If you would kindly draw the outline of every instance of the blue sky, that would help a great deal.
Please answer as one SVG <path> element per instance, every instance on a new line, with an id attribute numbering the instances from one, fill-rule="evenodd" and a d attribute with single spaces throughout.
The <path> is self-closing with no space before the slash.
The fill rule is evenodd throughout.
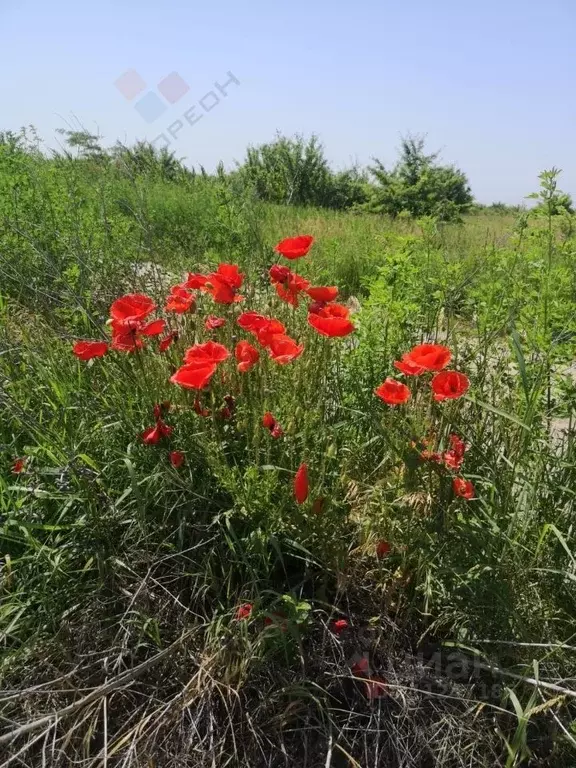
<path id="1" fill-rule="evenodd" d="M 563 169 L 561 187 L 576 197 L 576 3 L 572 0 L 438 0 L 274 1 L 230 2 L 104 0 L 88 4 L 58 0 L 0 0 L 1 131 L 33 123 L 46 143 L 54 145 L 56 128 L 79 125 L 103 135 L 105 143 L 157 138 L 189 110 L 203 118 L 194 125 L 184 124 L 170 146 L 179 156 L 212 169 L 220 158 L 229 166 L 243 157 L 246 145 L 270 140 L 276 133 L 319 133 L 333 167 L 370 163 L 372 156 L 391 164 L 402 133 L 427 133 L 430 149 L 441 149 L 444 160 L 458 164 L 469 176 L 475 196 L 484 203 L 499 200 L 515 203 L 537 187 L 537 172 L 554 165 Z M 136 69 L 152 92 L 164 77 L 175 70 L 190 86 L 188 93 L 150 124 L 134 108 L 140 97 L 128 102 L 113 85 L 120 74 Z M 199 103 L 217 82 L 226 83 L 228 70 L 239 80 L 209 113 Z"/>

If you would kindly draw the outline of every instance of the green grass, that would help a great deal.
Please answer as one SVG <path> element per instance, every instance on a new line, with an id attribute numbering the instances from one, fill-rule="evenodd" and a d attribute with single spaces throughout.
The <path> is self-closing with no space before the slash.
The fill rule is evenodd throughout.
<path id="1" fill-rule="evenodd" d="M 576 242 L 559 222 L 479 216 L 451 225 L 258 205 L 223 178 L 169 182 L 125 175 L 112 167 L 74 160 L 49 161 L 26 153 L 0 154 L 0 267 L 3 271 L 0 326 L 0 531 L 1 745 L 15 765 L 317 765 L 570 766 L 574 763 L 575 589 L 574 533 L 576 470 L 573 435 L 551 436 L 560 419 L 573 419 L 576 387 L 567 370 L 573 359 Z M 147 291 L 162 307 L 167 287 L 189 271 L 211 270 L 220 261 L 239 263 L 246 275 L 243 304 L 225 308 L 201 294 L 196 314 L 177 319 L 181 339 L 163 356 L 153 340 L 139 354 L 112 353 L 85 364 L 70 351 L 75 338 L 108 338 L 108 305 L 125 291 Z M 261 360 L 249 374 L 238 374 L 233 359 L 223 363 L 201 402 L 212 414 L 204 419 L 193 410 L 194 396 L 168 382 L 186 347 L 209 338 L 202 321 L 211 312 L 229 321 L 211 336 L 231 349 L 245 334 L 234 324 L 235 315 L 250 308 L 278 317 L 306 348 L 300 359 L 279 367 L 261 349 Z M 311 256 L 290 265 L 314 284 L 338 285 L 344 302 L 353 297 L 355 334 L 340 340 L 320 337 L 307 324 L 305 302 L 295 310 L 278 300 L 266 275 L 277 240 L 301 232 L 316 236 Z M 405 406 L 387 407 L 372 392 L 388 375 L 401 379 L 392 362 L 424 339 L 446 344 L 472 384 L 465 398 L 434 404 L 427 375 L 409 379 L 413 397 Z M 468 444 L 462 472 L 477 489 L 472 502 L 453 496 L 450 473 L 418 458 L 425 437 L 432 449 L 445 450 L 453 432 Z M 168 442 L 145 446 L 139 435 L 153 423 L 153 404 L 171 401 L 167 422 L 175 429 Z M 365 654 L 371 675 L 387 679 L 387 696 L 370 702 L 364 678 L 351 668 Z M 309 467 L 310 494 L 306 504 L 296 504 L 291 483 L 301 461 Z M 277 441 L 260 425 L 265 411 L 272 411 L 285 432 Z M 183 450 L 186 463 L 177 470 L 168 461 L 169 450 Z M 245 602 L 255 606 L 249 620 L 235 621 L 236 609 Z M 219 416 L 229 394 L 236 400 L 232 419 Z M 377 558 L 376 545 L 385 539 L 391 546 L 389 557 Z M 350 625 L 338 637 L 331 622 L 344 616 Z M 25 457 L 25 472 L 12 474 L 15 458 Z"/>

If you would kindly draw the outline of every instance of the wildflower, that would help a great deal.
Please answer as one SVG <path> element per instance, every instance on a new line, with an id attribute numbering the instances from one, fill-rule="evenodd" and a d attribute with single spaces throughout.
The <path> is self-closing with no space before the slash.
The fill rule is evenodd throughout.
<path id="1" fill-rule="evenodd" d="M 218 264 L 217 271 L 206 276 L 202 290 L 209 293 L 217 303 L 227 304 L 231 304 L 242 300 L 242 297 L 238 296 L 237 292 L 242 285 L 244 278 L 244 274 L 240 273 L 237 265 L 227 264 Z"/>
<path id="2" fill-rule="evenodd" d="M 140 334 L 147 336 L 155 336 L 160 335 L 165 331 L 166 321 L 163 319 L 157 319 L 146 324 L 142 326 L 138 329 Z"/>
<path id="3" fill-rule="evenodd" d="M 274 250 L 286 258 L 292 260 L 301 258 L 307 255 L 313 243 L 314 239 L 311 235 L 302 235 L 291 238 L 286 238 L 276 245 Z"/>
<path id="4" fill-rule="evenodd" d="M 294 494 L 296 500 L 298 504 L 302 504 L 306 501 L 309 492 L 308 469 L 306 463 L 302 463 L 295 474 L 293 486 Z"/>
<path id="5" fill-rule="evenodd" d="M 282 436 L 283 432 L 282 428 L 275 418 L 271 412 L 266 412 L 262 419 L 262 426 L 270 431 L 273 438 L 278 438 Z"/>
<path id="6" fill-rule="evenodd" d="M 209 315 L 205 321 L 204 326 L 207 331 L 211 331 L 221 327 L 226 324 L 226 319 L 212 315 Z"/>
<path id="7" fill-rule="evenodd" d="M 455 477 L 453 480 L 453 490 L 456 496 L 458 496 L 468 500 L 473 499 L 475 495 L 475 490 L 473 485 L 471 481 L 465 479 L 460 477 Z"/>
<path id="8" fill-rule="evenodd" d="M 427 370 L 425 368 L 411 361 L 408 355 L 404 355 L 402 361 L 395 361 L 394 364 L 395 368 L 405 375 L 419 375 Z"/>
<path id="9" fill-rule="evenodd" d="M 272 283 L 286 283 L 292 274 L 291 270 L 287 267 L 282 265 L 276 264 L 269 269 L 269 273 L 270 279 Z"/>
<path id="10" fill-rule="evenodd" d="M 127 294 L 115 300 L 110 308 L 110 315 L 112 320 L 116 322 L 117 326 L 123 325 L 126 330 L 131 330 L 139 327 L 141 322 L 157 307 L 151 298 L 142 294 Z"/>
<path id="11" fill-rule="evenodd" d="M 311 299 L 315 302 L 328 303 L 333 301 L 337 298 L 339 291 L 337 287 L 333 286 L 329 287 L 320 286 L 316 287 L 310 287 L 305 291 Z"/>
<path id="12" fill-rule="evenodd" d="M 207 277 L 201 274 L 193 273 L 188 273 L 186 281 L 178 287 L 190 289 L 200 289 L 204 287 L 207 281 Z"/>
<path id="13" fill-rule="evenodd" d="M 146 445 L 157 445 L 163 437 L 168 437 L 173 433 L 173 428 L 167 425 L 160 419 L 158 419 L 155 426 L 147 429 L 142 433 L 141 438 Z"/>
<path id="14" fill-rule="evenodd" d="M 349 622 L 345 619 L 339 619 L 332 622 L 332 630 L 336 635 L 340 635 L 343 631 L 349 627 Z"/>
<path id="15" fill-rule="evenodd" d="M 207 386 L 216 370 L 217 366 L 214 362 L 207 361 L 202 364 L 197 362 L 193 364 L 181 366 L 170 378 L 170 382 L 185 388 L 200 390 Z"/>
<path id="16" fill-rule="evenodd" d="M 308 314 L 308 322 L 319 334 L 329 337 L 340 337 L 345 336 L 353 332 L 355 328 L 349 318 L 349 311 L 345 306 L 338 304 L 328 304 L 317 311 Z"/>
<path id="17" fill-rule="evenodd" d="M 185 364 L 190 365 L 204 365 L 207 363 L 219 363 L 227 359 L 230 355 L 229 350 L 222 344 L 213 341 L 209 341 L 201 344 L 196 344 L 186 350 L 184 357 Z"/>
<path id="18" fill-rule="evenodd" d="M 398 405 L 407 402 L 410 397 L 410 391 L 406 385 L 393 379 L 388 377 L 378 388 L 374 390 L 375 394 L 386 403 L 389 405 Z"/>
<path id="19" fill-rule="evenodd" d="M 285 365 L 298 358 L 302 353 L 304 349 L 304 344 L 298 345 L 296 341 L 284 334 L 272 335 L 268 346 L 270 357 L 277 363 L 281 365 Z"/>
<path id="20" fill-rule="evenodd" d="M 281 322 L 273 318 L 268 320 L 266 324 L 260 328 L 256 334 L 258 342 L 262 347 L 266 348 L 270 347 L 272 340 L 277 336 L 285 335 L 286 328 Z"/>
<path id="21" fill-rule="evenodd" d="M 243 340 L 237 343 L 235 350 L 235 357 L 238 363 L 237 368 L 239 372 L 245 373 L 251 370 L 251 369 L 258 361 L 260 356 L 258 350 L 253 347 L 248 341 Z"/>
<path id="22" fill-rule="evenodd" d="M 379 559 L 383 559 L 389 555 L 391 551 L 391 546 L 389 542 L 385 540 L 380 540 L 376 547 L 376 554 Z"/>
<path id="23" fill-rule="evenodd" d="M 73 353 L 81 360 L 85 361 L 105 355 L 108 350 L 108 345 L 106 342 L 94 341 L 77 341 L 73 347 Z"/>
<path id="24" fill-rule="evenodd" d="M 416 346 L 409 352 L 403 356 L 402 361 L 408 366 L 419 367 L 426 371 L 439 371 L 446 367 L 450 361 L 451 357 L 451 351 L 446 347 L 441 345 L 431 344 L 422 344 Z M 417 375 L 415 372 L 410 375 Z"/>
<path id="25" fill-rule="evenodd" d="M 155 303 L 148 296 L 141 294 L 127 294 L 114 301 L 110 308 L 112 335 L 112 349 L 120 351 L 132 352 L 143 347 L 140 335 L 152 336 L 161 334 L 165 327 L 165 321 L 161 319 L 145 323 L 145 319 L 156 307 Z"/>
<path id="26" fill-rule="evenodd" d="M 13 474 L 20 474 L 25 471 L 26 459 L 21 457 L 15 459 L 12 466 L 12 470 L 11 470 Z"/>
<path id="27" fill-rule="evenodd" d="M 124 332 L 116 331 L 113 324 L 113 331 L 111 348 L 118 351 L 129 352 L 133 352 L 143 347 L 143 343 L 139 337 L 136 329 L 131 330 Z"/>
<path id="28" fill-rule="evenodd" d="M 251 615 L 253 610 L 253 605 L 250 603 L 244 603 L 239 606 L 235 614 L 235 620 L 239 621 L 248 619 Z"/>
<path id="29" fill-rule="evenodd" d="M 295 273 L 291 273 L 287 281 L 281 283 L 279 282 L 275 283 L 275 289 L 278 296 L 281 300 L 297 308 L 299 304 L 299 294 L 302 292 L 307 290 L 309 286 L 309 282 L 299 275 Z"/>
<path id="30" fill-rule="evenodd" d="M 458 435 L 452 434 L 450 438 L 451 449 L 443 453 L 443 460 L 446 467 L 452 470 L 459 471 L 464 461 L 464 455 L 466 448 L 465 444 Z"/>
<path id="31" fill-rule="evenodd" d="M 180 286 L 174 286 L 171 290 L 170 294 L 167 299 L 165 306 L 165 311 L 172 312 L 179 314 L 183 314 L 189 311 L 194 311 L 195 307 L 195 297 L 187 289 Z"/>
<path id="32" fill-rule="evenodd" d="M 274 318 L 270 318 L 255 312 L 250 311 L 241 314 L 236 321 L 240 327 L 256 336 L 262 347 L 268 347 L 273 335 L 285 334 L 285 327 L 281 322 Z"/>
<path id="33" fill-rule="evenodd" d="M 179 451 L 171 451 L 169 454 L 169 459 L 172 465 L 177 468 L 181 467 L 185 460 L 185 456 L 183 452 Z"/>
<path id="34" fill-rule="evenodd" d="M 161 339 L 159 345 L 159 350 L 161 353 L 167 351 L 172 344 L 178 340 L 179 335 L 177 331 L 172 331 Z"/>
<path id="35" fill-rule="evenodd" d="M 464 395 L 469 390 L 469 379 L 465 374 L 455 371 L 442 371 L 434 376 L 431 383 L 432 389 L 434 393 L 434 400 L 439 402 L 448 399 L 456 399 Z"/>

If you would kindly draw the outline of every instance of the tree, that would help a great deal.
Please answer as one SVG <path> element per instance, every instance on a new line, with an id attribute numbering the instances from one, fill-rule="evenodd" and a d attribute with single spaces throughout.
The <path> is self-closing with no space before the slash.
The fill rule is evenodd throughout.
<path id="1" fill-rule="evenodd" d="M 274 141 L 255 147 L 248 148 L 246 157 L 238 172 L 251 187 L 261 200 L 286 205 L 309 205 L 340 209 L 344 209 L 367 200 L 366 190 L 367 179 L 363 173 L 356 168 L 333 173 L 324 154 L 324 149 L 317 136 L 313 135 L 307 140 L 299 134 L 292 138 L 277 134 Z"/>
<path id="2" fill-rule="evenodd" d="M 473 200 L 467 177 L 463 172 L 452 165 L 442 165 L 438 163 L 439 153 L 425 154 L 425 139 L 420 136 L 402 138 L 400 157 L 395 166 L 389 171 L 381 160 L 375 159 L 374 164 L 370 169 L 376 184 L 368 204 L 370 210 L 395 216 L 404 211 L 414 217 L 434 216 L 442 220 L 454 220 L 469 209 Z"/>

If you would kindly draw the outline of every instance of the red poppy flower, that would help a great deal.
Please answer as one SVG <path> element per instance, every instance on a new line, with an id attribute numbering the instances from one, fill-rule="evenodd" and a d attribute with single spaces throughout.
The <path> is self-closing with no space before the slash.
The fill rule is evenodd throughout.
<path id="1" fill-rule="evenodd" d="M 195 412 L 199 415 L 203 417 L 209 417 L 211 413 L 209 409 L 203 408 L 200 402 L 199 397 L 196 397 L 194 401 L 193 407 Z"/>
<path id="2" fill-rule="evenodd" d="M 119 324 L 124 324 L 128 327 L 135 327 L 131 324 L 135 321 L 142 321 L 157 307 L 151 298 L 142 294 L 127 294 L 115 300 L 110 308 L 110 317 Z"/>
<path id="3" fill-rule="evenodd" d="M 325 499 L 319 496 L 313 503 L 311 510 L 313 515 L 317 515 L 323 513 L 325 503 Z"/>
<path id="4" fill-rule="evenodd" d="M 233 414 L 232 411 L 229 407 L 225 406 L 220 409 L 220 410 L 219 414 L 222 419 L 227 420 L 231 418 Z"/>
<path id="5" fill-rule="evenodd" d="M 302 504 L 306 501 L 309 492 L 308 469 L 306 463 L 302 463 L 295 474 L 293 486 L 294 496 L 298 504 Z"/>
<path id="6" fill-rule="evenodd" d="M 380 540 L 377 544 L 376 549 L 376 553 L 377 557 L 381 559 L 386 557 L 390 554 L 391 550 L 391 546 L 389 542 L 384 540 Z"/>
<path id="7" fill-rule="evenodd" d="M 169 437 L 174 429 L 167 425 L 161 420 L 159 419 L 154 427 L 149 428 L 144 431 L 141 436 L 144 443 L 148 445 L 155 445 L 164 437 Z"/>
<path id="8" fill-rule="evenodd" d="M 316 302 L 311 303 L 308 307 L 308 313 L 314 314 L 318 314 L 323 310 L 326 305 L 325 302 L 316 301 Z"/>
<path id="9" fill-rule="evenodd" d="M 169 459 L 171 464 L 176 468 L 181 467 L 185 460 L 185 456 L 183 452 L 179 451 L 171 451 L 169 454 Z"/>
<path id="10" fill-rule="evenodd" d="M 456 399 L 461 397 L 468 391 L 470 382 L 466 375 L 456 371 L 442 371 L 434 376 L 431 383 L 432 389 L 434 393 L 434 400 L 441 402 L 446 399 Z"/>
<path id="11" fill-rule="evenodd" d="M 270 279 L 272 283 L 286 283 L 292 274 L 291 270 L 287 267 L 282 265 L 276 264 L 269 269 L 269 273 Z"/>
<path id="12" fill-rule="evenodd" d="M 236 345 L 235 352 L 235 357 L 238 362 L 237 368 L 239 372 L 245 373 L 251 370 L 252 367 L 258 362 L 260 354 L 248 341 L 242 340 Z"/>
<path id="13" fill-rule="evenodd" d="M 252 333 L 256 333 L 269 322 L 269 319 L 263 315 L 253 311 L 248 311 L 243 313 L 237 318 L 237 322 L 240 327 Z"/>
<path id="14" fill-rule="evenodd" d="M 139 330 L 139 333 L 146 336 L 154 336 L 159 335 L 163 333 L 167 322 L 163 319 L 159 319 L 142 326 Z"/>
<path id="15" fill-rule="evenodd" d="M 336 635 L 340 635 L 343 631 L 349 627 L 348 621 L 344 619 L 340 619 L 332 622 L 332 629 Z"/>
<path id="16" fill-rule="evenodd" d="M 295 273 L 291 273 L 287 281 L 282 283 L 275 283 L 275 289 L 278 296 L 281 300 L 297 308 L 299 304 L 299 292 L 306 291 L 309 286 L 309 282 Z"/>
<path id="17" fill-rule="evenodd" d="M 170 378 L 171 382 L 185 388 L 200 390 L 207 386 L 216 370 L 217 366 L 216 363 L 207 361 L 202 365 L 198 363 L 181 366 Z"/>
<path id="18" fill-rule="evenodd" d="M 207 279 L 207 277 L 201 274 L 193 273 L 188 273 L 187 279 L 180 287 L 191 289 L 199 289 L 204 287 Z"/>
<path id="19" fill-rule="evenodd" d="M 77 341 L 73 347 L 73 353 L 81 360 L 85 361 L 105 355 L 108 350 L 108 345 L 106 342 L 92 341 Z"/>
<path id="20" fill-rule="evenodd" d="M 272 413 L 266 412 L 263 417 L 262 422 L 263 427 L 269 430 L 273 438 L 279 438 L 284 434 L 282 428 L 276 420 Z"/>
<path id="21" fill-rule="evenodd" d="M 240 273 L 237 265 L 225 264 L 219 264 L 217 271 L 210 274 L 206 277 L 205 283 L 202 289 L 210 294 L 217 303 L 228 304 L 241 301 L 242 297 L 238 296 L 237 292 L 244 280 L 244 275 Z"/>
<path id="22" fill-rule="evenodd" d="M 296 359 L 301 355 L 304 349 L 304 345 L 298 345 L 297 342 L 287 335 L 280 334 L 271 336 L 269 347 L 269 353 L 271 358 L 277 363 L 283 365 L 287 364 Z"/>
<path id="23" fill-rule="evenodd" d="M 374 391 L 377 396 L 389 405 L 398 405 L 407 402 L 410 397 L 410 391 L 406 385 L 389 377 L 376 389 Z"/>
<path id="24" fill-rule="evenodd" d="M 349 319 L 349 311 L 345 306 L 338 304 L 328 304 L 317 312 L 308 314 L 308 323 L 320 334 L 329 337 L 343 337 L 353 332 L 356 329 Z"/>
<path id="25" fill-rule="evenodd" d="M 165 311 L 172 312 L 179 314 L 183 314 L 189 311 L 194 311 L 195 307 L 195 298 L 188 290 L 180 286 L 176 286 L 171 289 L 171 292 L 167 299 L 165 306 Z"/>
<path id="26" fill-rule="evenodd" d="M 159 347 L 159 352 L 165 352 L 178 338 L 178 331 L 172 331 L 160 340 Z"/>
<path id="27" fill-rule="evenodd" d="M 449 363 L 451 358 L 451 351 L 446 347 L 441 345 L 431 344 L 422 344 L 416 346 L 409 352 L 403 356 L 403 361 L 409 365 L 417 366 L 422 368 L 426 371 L 439 371 L 446 367 Z"/>
<path id="28" fill-rule="evenodd" d="M 195 345 L 186 350 L 184 357 L 185 364 L 190 365 L 204 365 L 207 363 L 219 363 L 227 359 L 230 355 L 229 350 L 222 344 L 213 341 L 209 341 L 204 343 Z"/>
<path id="29" fill-rule="evenodd" d="M 286 238 L 276 245 L 274 250 L 290 260 L 298 259 L 307 255 L 313 243 L 314 239 L 311 235 L 302 235 L 291 238 Z"/>
<path id="30" fill-rule="evenodd" d="M 285 334 L 286 328 L 279 320 L 273 318 L 267 321 L 266 325 L 259 329 L 256 335 L 259 343 L 262 347 L 267 348 L 269 347 L 274 337 Z"/>
<path id="31" fill-rule="evenodd" d="M 204 326 L 207 331 L 211 331 L 221 327 L 226 324 L 226 319 L 212 315 L 209 315 L 205 321 Z"/>
<path id="32" fill-rule="evenodd" d="M 143 343 L 139 337 L 136 329 L 124 331 L 119 330 L 113 323 L 112 326 L 112 337 L 111 348 L 118 351 L 129 352 L 133 352 L 143 347 Z"/>
<path id="33" fill-rule="evenodd" d="M 283 436 L 284 434 L 283 430 L 280 424 L 276 423 L 272 429 L 270 430 L 271 436 L 275 439 L 277 439 Z"/>
<path id="34" fill-rule="evenodd" d="M 472 482 L 463 478 L 459 477 L 455 477 L 453 480 L 453 490 L 456 496 L 458 496 L 468 500 L 473 499 L 475 495 L 475 490 Z"/>
<path id="35" fill-rule="evenodd" d="M 311 299 L 316 302 L 328 303 L 334 301 L 337 297 L 339 292 L 338 288 L 334 286 L 328 287 L 319 286 L 317 287 L 310 287 L 305 291 Z"/>
<path id="36" fill-rule="evenodd" d="M 235 614 L 235 618 L 237 621 L 244 620 L 248 619 L 251 615 L 253 610 L 253 605 L 249 603 L 245 603 L 240 605 L 237 610 Z"/>
<path id="37" fill-rule="evenodd" d="M 14 474 L 19 474 L 25 471 L 26 458 L 16 458 L 13 463 L 11 472 Z"/>
<path id="38" fill-rule="evenodd" d="M 357 677 L 364 677 L 368 675 L 370 667 L 368 658 L 366 656 L 362 656 L 357 662 L 352 665 L 351 670 L 352 674 Z"/>
<path id="39" fill-rule="evenodd" d="M 409 358 L 408 354 L 403 356 L 402 361 L 395 361 L 394 364 L 395 368 L 405 375 L 419 375 L 425 372 L 426 368 L 416 364 Z"/>
<path id="40" fill-rule="evenodd" d="M 388 684 L 384 678 L 376 677 L 365 682 L 365 689 L 366 695 L 369 701 L 372 701 L 383 696 L 387 695 Z"/>
<path id="41" fill-rule="evenodd" d="M 466 448 L 465 444 L 458 435 L 452 434 L 450 437 L 451 449 L 443 453 L 443 459 L 445 466 L 449 469 L 457 471 L 460 470 L 464 460 L 464 455 Z"/>

